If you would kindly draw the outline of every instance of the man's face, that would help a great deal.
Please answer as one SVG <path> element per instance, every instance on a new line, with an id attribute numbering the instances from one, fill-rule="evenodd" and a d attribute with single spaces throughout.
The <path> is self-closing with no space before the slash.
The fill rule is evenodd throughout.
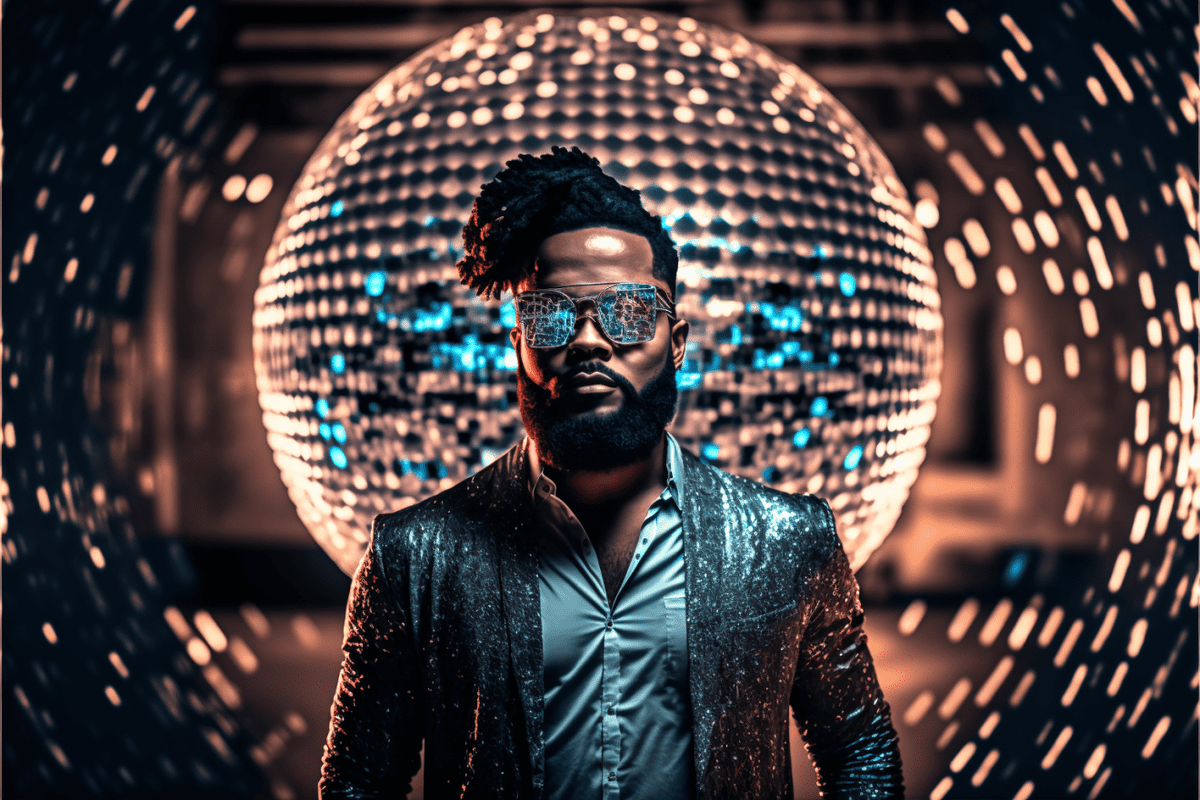
<path id="1" fill-rule="evenodd" d="M 664 311 L 657 312 L 654 338 L 646 342 L 628 345 L 615 344 L 603 333 L 592 301 L 579 306 L 575 330 L 565 346 L 546 349 L 527 346 L 517 325 L 510 334 L 518 356 L 518 391 L 523 421 L 543 460 L 557 469 L 604 471 L 650 456 L 676 409 L 675 371 L 681 366 L 688 329 L 687 321 L 672 321 Z M 595 295 L 609 284 L 628 282 L 659 285 L 671 296 L 674 288 L 652 275 L 653 257 L 649 241 L 643 236 L 609 228 L 591 228 L 552 235 L 543 242 L 537 251 L 535 271 L 514 289 L 515 293 L 536 289 L 557 289 L 572 297 Z"/>

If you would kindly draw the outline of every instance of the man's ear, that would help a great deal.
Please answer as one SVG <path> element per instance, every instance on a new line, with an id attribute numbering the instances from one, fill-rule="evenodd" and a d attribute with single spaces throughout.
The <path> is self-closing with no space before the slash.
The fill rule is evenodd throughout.
<path id="1" fill-rule="evenodd" d="M 673 324 L 671 330 L 671 336 L 672 356 L 676 371 L 681 370 L 684 359 L 687 338 L 690 327 L 689 323 L 683 319 L 678 319 Z"/>
<path id="2" fill-rule="evenodd" d="M 519 325 L 516 325 L 510 329 L 509 335 L 510 341 L 514 349 L 518 363 L 520 363 L 521 355 L 521 334 Z"/>

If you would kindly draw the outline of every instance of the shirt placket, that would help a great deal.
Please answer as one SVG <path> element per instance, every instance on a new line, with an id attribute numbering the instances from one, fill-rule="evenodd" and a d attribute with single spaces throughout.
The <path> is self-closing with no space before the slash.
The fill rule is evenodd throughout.
<path id="1" fill-rule="evenodd" d="M 620 641 L 615 628 L 613 607 L 608 605 L 603 651 L 602 700 L 604 711 L 602 717 L 602 742 L 603 800 L 619 800 L 620 792 L 618 773 L 621 751 L 620 716 L 619 712 L 621 679 L 620 668 Z M 625 580 L 617 595 L 618 601 L 627 584 L 636 580 L 639 564 L 650 542 L 657 537 L 663 498 L 659 498 L 652 505 L 648 515 L 651 519 L 651 532 L 637 546 Z M 594 570 L 599 570 L 598 560 L 593 555 L 588 559 Z"/>
<path id="2" fill-rule="evenodd" d="M 603 800 L 619 800 L 620 790 L 617 779 L 621 750 L 621 739 L 619 715 L 621 675 L 620 670 L 620 642 L 616 632 L 613 609 L 604 594 L 604 586 L 598 559 L 587 538 L 587 534 L 572 513 L 556 496 L 552 487 L 543 483 L 539 488 L 544 497 L 543 502 L 553 502 L 552 518 L 557 516 L 560 531 L 572 531 L 564 537 L 569 540 L 579 537 L 579 552 L 572 550 L 588 572 L 592 573 L 605 614 L 605 626 L 603 634 L 601 681 L 601 783 Z"/>
<path id="3" fill-rule="evenodd" d="M 620 792 L 617 776 L 621 746 L 620 726 L 618 713 L 620 678 L 620 645 L 614 626 L 611 605 L 606 619 L 603 644 L 602 703 L 604 708 L 601 725 L 603 800 L 619 800 Z"/>

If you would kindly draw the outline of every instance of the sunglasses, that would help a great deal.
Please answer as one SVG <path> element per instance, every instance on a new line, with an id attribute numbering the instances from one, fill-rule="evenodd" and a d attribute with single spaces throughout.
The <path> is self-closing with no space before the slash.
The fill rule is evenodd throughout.
<path id="1" fill-rule="evenodd" d="M 593 295 L 573 297 L 555 289 L 533 290 L 520 293 L 514 299 L 517 316 L 525 342 L 533 348 L 555 348 L 565 346 L 572 336 L 579 317 L 579 304 L 591 300 L 596 310 L 596 318 L 605 336 L 615 344 L 628 345 L 650 341 L 654 337 L 657 312 L 662 310 L 675 320 L 675 306 L 663 289 L 650 284 L 615 283 Z M 597 283 L 572 285 L 564 288 L 601 285 Z"/>

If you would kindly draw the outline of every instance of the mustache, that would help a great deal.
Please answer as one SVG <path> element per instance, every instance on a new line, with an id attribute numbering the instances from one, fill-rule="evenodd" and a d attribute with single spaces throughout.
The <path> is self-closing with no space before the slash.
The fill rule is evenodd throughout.
<path id="1" fill-rule="evenodd" d="M 561 399 L 565 382 L 579 375 L 592 374 L 602 374 L 614 382 L 623 393 L 627 402 L 637 404 L 641 404 L 641 399 L 638 393 L 629 380 L 616 372 L 602 362 L 593 361 L 582 363 L 572 368 L 554 380 L 551 395 L 554 400 Z"/>

